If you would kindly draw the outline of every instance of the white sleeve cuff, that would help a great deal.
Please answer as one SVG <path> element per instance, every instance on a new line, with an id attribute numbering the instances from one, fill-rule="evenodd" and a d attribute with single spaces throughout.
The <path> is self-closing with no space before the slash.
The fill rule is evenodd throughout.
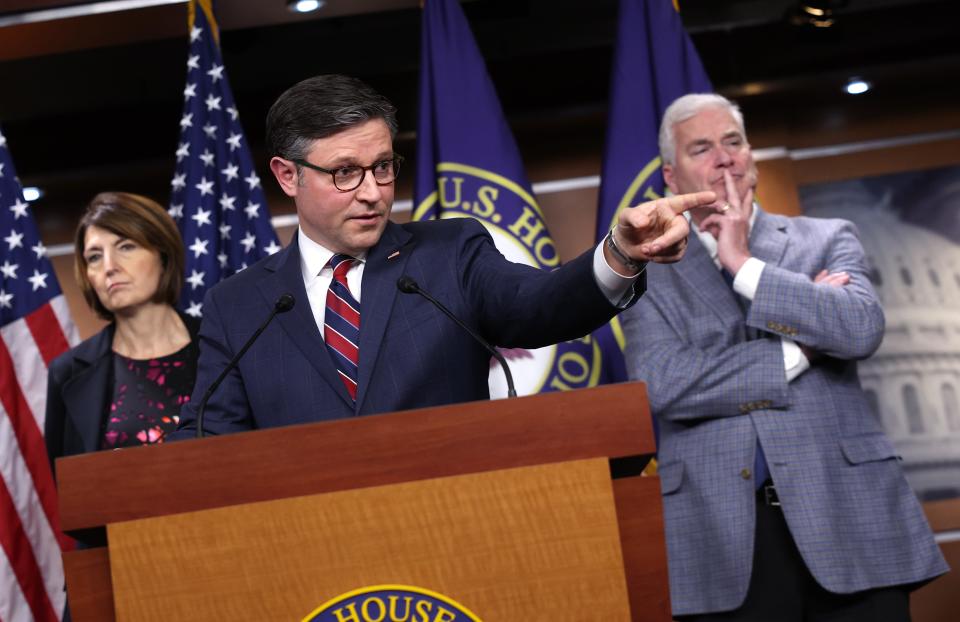
<path id="1" fill-rule="evenodd" d="M 792 340 L 785 338 L 781 338 L 781 342 L 784 360 L 785 373 L 787 382 L 791 382 L 798 377 L 810 367 L 809 361 L 802 351 L 798 344 Z"/>
<path id="2" fill-rule="evenodd" d="M 633 286 L 635 282 L 643 272 L 645 268 L 633 276 L 625 276 L 618 273 L 608 264 L 603 252 L 603 241 L 595 247 L 593 266 L 594 276 L 600 290 L 611 304 L 618 307 L 622 307 L 624 303 L 632 298 Z"/>
<path id="3" fill-rule="evenodd" d="M 733 287 L 734 291 L 748 300 L 753 300 L 755 296 L 763 270 L 765 266 L 765 262 L 754 257 L 750 257 L 741 267 L 735 276 L 733 283 Z"/>

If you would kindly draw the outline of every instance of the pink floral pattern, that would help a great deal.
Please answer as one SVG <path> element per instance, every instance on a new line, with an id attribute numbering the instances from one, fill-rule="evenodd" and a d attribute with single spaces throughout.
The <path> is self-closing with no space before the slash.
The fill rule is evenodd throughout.
<path id="1" fill-rule="evenodd" d="M 167 436 L 175 430 L 179 421 L 180 408 L 190 399 L 196 373 L 196 362 L 190 355 L 192 346 L 188 345 L 176 353 L 155 359 L 143 360 L 131 359 L 114 353 L 114 394 L 111 402 L 101 445 L 105 449 L 163 443 Z"/>

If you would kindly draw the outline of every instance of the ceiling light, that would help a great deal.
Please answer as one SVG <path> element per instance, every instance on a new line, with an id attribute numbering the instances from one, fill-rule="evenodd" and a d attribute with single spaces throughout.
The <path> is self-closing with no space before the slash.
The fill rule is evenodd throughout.
<path id="1" fill-rule="evenodd" d="M 869 82 L 858 77 L 854 77 L 849 80 L 844 89 L 848 94 L 855 95 L 863 94 L 870 90 L 872 85 Z"/>
<path id="2" fill-rule="evenodd" d="M 24 187 L 22 188 L 24 200 L 28 202 L 32 202 L 37 200 L 42 197 L 44 193 L 40 188 L 36 187 Z"/>
<path id="3" fill-rule="evenodd" d="M 298 13 L 307 13 L 315 11 L 321 8 L 325 4 L 325 0 L 288 0 L 287 7 L 290 11 Z"/>

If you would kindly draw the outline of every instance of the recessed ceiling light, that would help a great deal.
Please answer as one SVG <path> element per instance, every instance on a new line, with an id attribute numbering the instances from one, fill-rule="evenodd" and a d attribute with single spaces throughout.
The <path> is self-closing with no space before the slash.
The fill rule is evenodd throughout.
<path id="1" fill-rule="evenodd" d="M 321 8 L 325 4 L 325 0 L 288 0 L 287 6 L 292 12 L 301 13 L 307 13 L 315 11 Z"/>
<path id="2" fill-rule="evenodd" d="M 40 188 L 36 187 L 24 187 L 22 188 L 24 200 L 28 202 L 32 202 L 37 200 L 43 196 L 43 192 Z"/>
<path id="3" fill-rule="evenodd" d="M 870 90 L 872 85 L 867 81 L 860 78 L 856 77 L 850 79 L 844 88 L 847 93 L 853 95 L 857 95 L 865 93 Z"/>

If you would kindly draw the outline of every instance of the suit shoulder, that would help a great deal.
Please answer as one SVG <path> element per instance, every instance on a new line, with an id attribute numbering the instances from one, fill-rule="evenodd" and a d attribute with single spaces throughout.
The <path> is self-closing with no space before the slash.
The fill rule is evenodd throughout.
<path id="1" fill-rule="evenodd" d="M 62 378 L 71 374 L 75 360 L 91 362 L 109 350 L 113 332 L 113 324 L 108 324 L 102 330 L 54 358 L 48 366 L 49 374 L 57 378 Z"/>
<path id="2" fill-rule="evenodd" d="M 292 245 L 289 245 L 276 254 L 265 257 L 244 269 L 222 280 L 216 284 L 207 292 L 207 296 L 214 296 L 220 299 L 224 297 L 231 298 L 235 296 L 249 297 L 250 288 L 254 287 L 259 281 L 270 276 L 276 272 L 276 267 L 283 261 L 295 259 L 289 257 Z"/>
<path id="3" fill-rule="evenodd" d="M 787 221 L 799 232 L 817 232 L 821 235 L 827 234 L 831 235 L 846 229 L 856 232 L 856 226 L 851 221 L 840 218 L 824 218 L 804 216 L 796 216 L 794 217 L 783 217 Z"/>
<path id="4" fill-rule="evenodd" d="M 419 239 L 453 240 L 464 234 L 470 235 L 485 234 L 486 230 L 480 222 L 473 218 L 450 218 L 410 222 L 400 225 L 400 227 Z"/>

